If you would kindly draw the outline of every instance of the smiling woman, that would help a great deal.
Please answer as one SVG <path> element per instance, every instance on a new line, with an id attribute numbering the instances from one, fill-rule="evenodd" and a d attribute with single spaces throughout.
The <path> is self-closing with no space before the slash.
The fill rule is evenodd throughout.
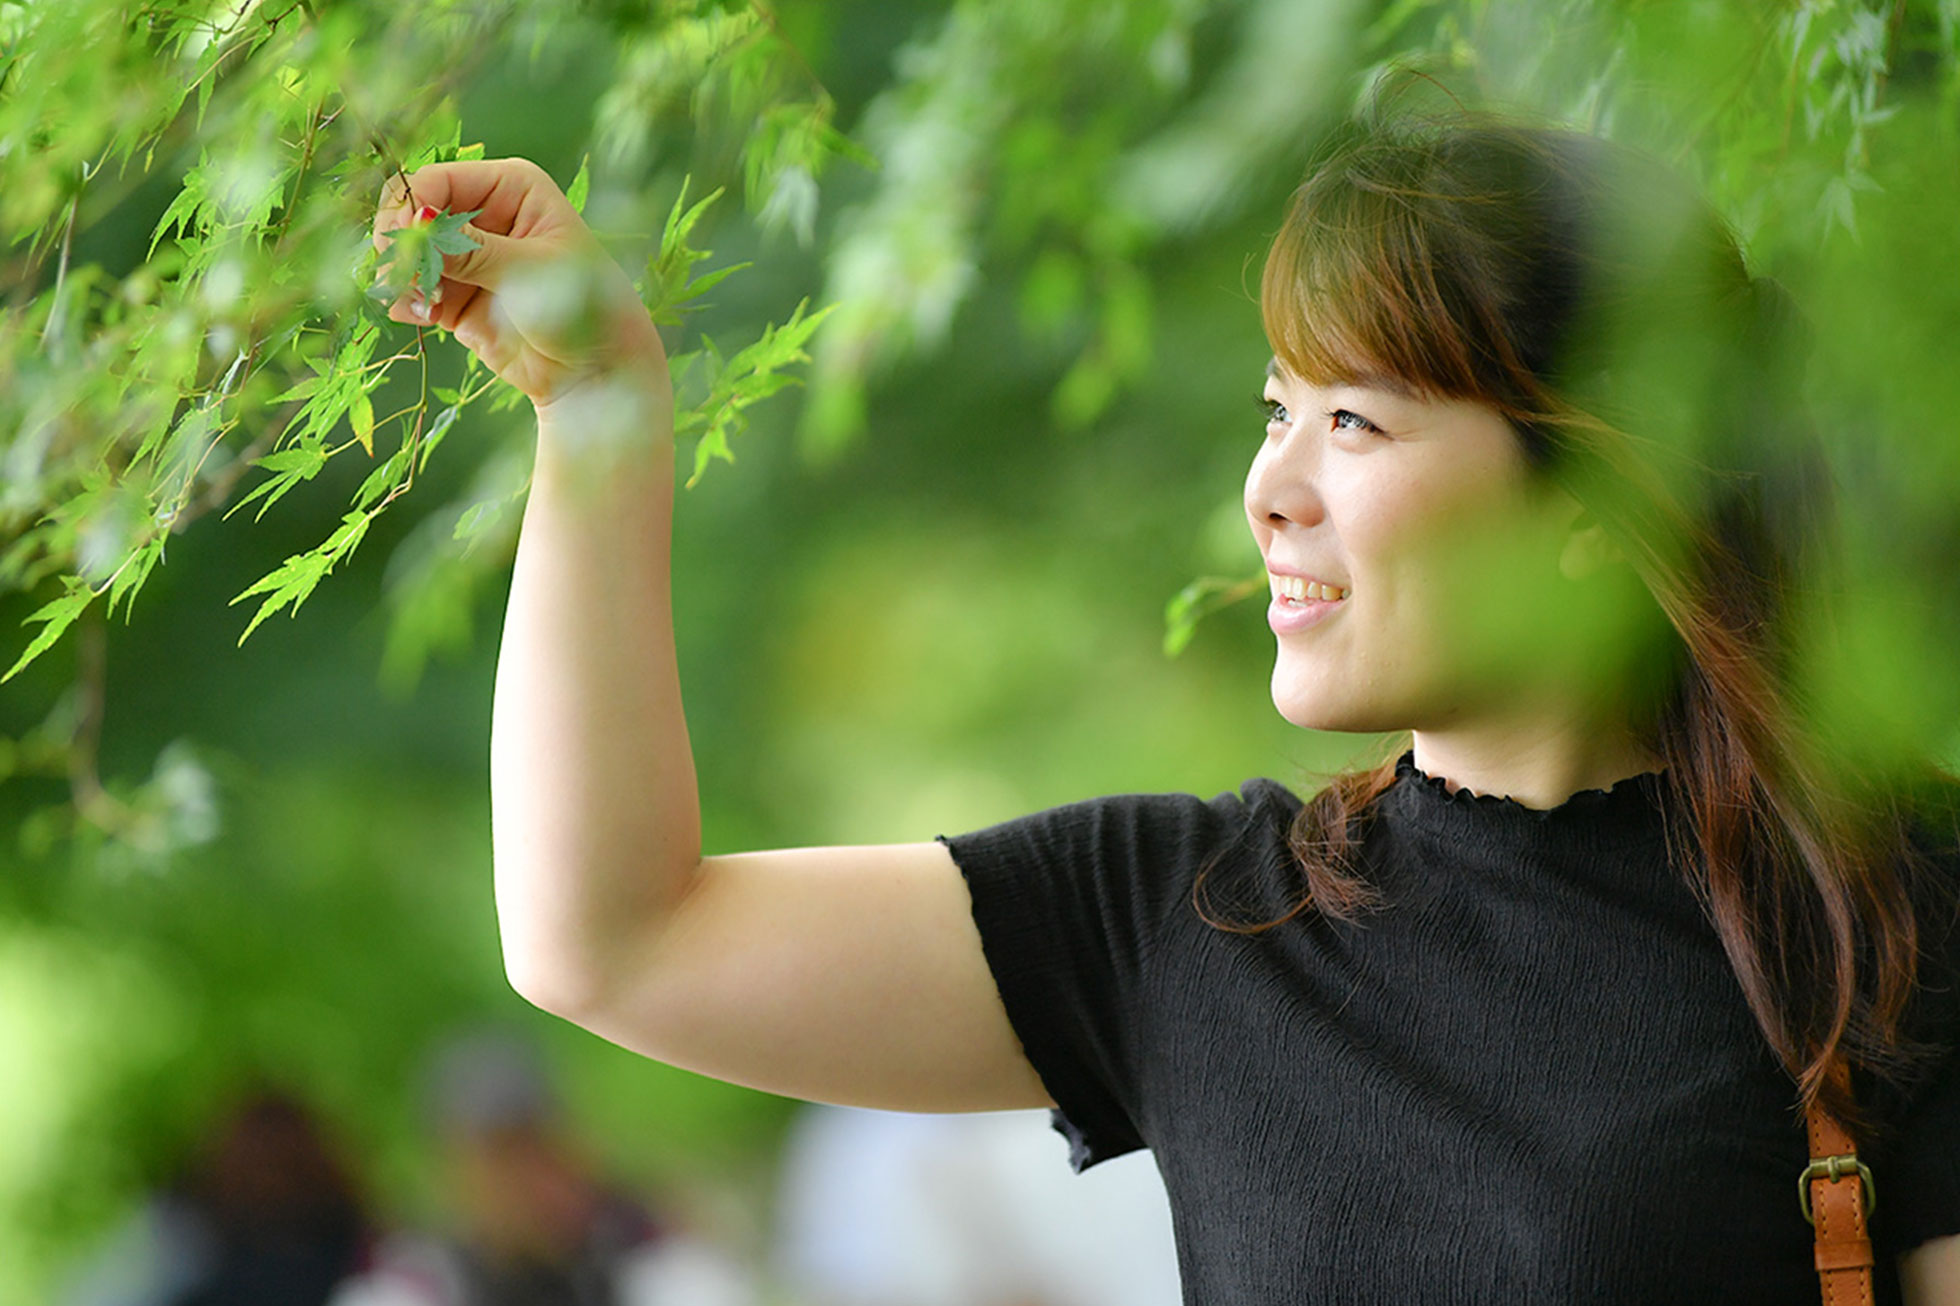
<path id="1" fill-rule="evenodd" d="M 1287 839 L 1306 882 L 1286 911 L 1348 920 L 1385 902 L 1354 829 L 1391 818 L 1383 799 L 1411 772 L 1480 802 L 1479 789 L 1546 814 L 1632 786 L 1652 790 L 1682 851 L 1672 868 L 1701 904 L 1760 1030 L 1813 1114 L 1857 1121 L 1878 1148 L 1903 1147 L 1906 1185 L 1929 1155 L 1950 1199 L 1960 1120 L 1904 1147 L 1886 1127 L 1928 1066 L 1920 1036 L 1951 1046 L 1954 1012 L 1925 1025 L 1920 943 L 1952 937 L 1952 869 L 1925 861 L 1894 801 L 1943 787 L 1930 769 L 1881 775 L 1825 766 L 1832 751 L 1795 691 L 1796 633 L 1814 621 L 1826 490 L 1798 408 L 1790 314 L 1775 290 L 1751 278 L 1723 225 L 1680 180 L 1638 155 L 1584 136 L 1463 117 L 1444 125 L 1359 130 L 1335 145 L 1300 191 L 1265 268 L 1262 304 L 1276 355 L 1268 367 L 1266 437 L 1246 483 L 1246 511 L 1273 580 L 1274 701 L 1295 725 L 1345 731 L 1411 731 L 1412 751 L 1370 772 L 1341 777 L 1295 815 Z M 1890 1228 L 1897 1250 L 1951 1229 L 1906 1212 Z M 1863 1113 L 1846 1072 L 1874 1096 Z"/>
<path id="2" fill-rule="evenodd" d="M 1794 400 L 1795 332 L 1714 215 L 1659 166 L 1591 137 L 1463 115 L 1443 122 L 1364 122 L 1328 152 L 1298 193 L 1262 283 L 1271 365 L 1244 506 L 1272 579 L 1273 701 L 1310 730 L 1398 733 L 1379 766 L 1339 777 L 1306 800 L 1264 779 L 1219 796 L 1125 796 L 1074 804 L 939 842 L 706 856 L 669 614 L 672 411 L 664 354 L 550 179 L 518 161 L 441 165 L 410 179 L 427 203 L 481 211 L 482 250 L 448 262 L 437 320 L 534 399 L 540 435 L 498 673 L 492 752 L 497 901 L 511 983 L 529 999 L 659 1060 L 797 1097 L 932 1111 L 1052 1104 L 1079 1167 L 1148 1146 L 1175 1210 L 1186 1301 L 1210 1306 L 1480 1300 L 1778 1303 L 1860 1289 L 1920 1306 L 1954 1292 L 1960 1194 L 1960 787 L 1922 761 L 1861 752 L 1805 695 L 1805 632 L 1828 613 L 1820 473 Z M 506 292 L 517 277 L 575 276 L 608 329 L 574 331 Z M 1854 1175 L 1870 1171 L 1886 1191 L 1867 1231 Z M 1816 1247 L 1789 1191 L 1798 1175 L 1824 1232 Z M 399 200 L 383 206 L 379 232 L 413 219 Z"/>

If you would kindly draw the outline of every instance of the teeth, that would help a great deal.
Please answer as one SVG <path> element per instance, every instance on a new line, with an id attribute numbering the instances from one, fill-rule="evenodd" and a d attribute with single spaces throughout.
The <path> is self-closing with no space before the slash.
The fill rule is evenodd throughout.
<path id="1" fill-rule="evenodd" d="M 1317 600 L 1324 601 L 1339 601 L 1345 599 L 1350 591 L 1343 587 L 1308 581 L 1301 577 L 1269 573 L 1275 596 L 1295 601 Z"/>

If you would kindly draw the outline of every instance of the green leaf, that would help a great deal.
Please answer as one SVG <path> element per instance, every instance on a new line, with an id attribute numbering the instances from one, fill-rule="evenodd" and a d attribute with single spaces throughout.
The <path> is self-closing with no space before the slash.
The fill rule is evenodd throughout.
<path id="1" fill-rule="evenodd" d="M 156 425 L 149 430 L 130 459 L 130 466 L 134 468 L 150 459 L 166 447 L 177 447 L 189 440 L 194 440 L 208 432 L 211 426 L 210 409 L 201 406 L 186 409 L 174 424 L 168 421 Z"/>
<path id="2" fill-rule="evenodd" d="M 689 208 L 684 208 L 689 178 L 684 177 L 680 191 L 664 225 L 660 249 L 663 255 L 682 249 L 695 226 L 707 208 L 723 194 L 725 189 L 718 187 Z"/>
<path id="3" fill-rule="evenodd" d="M 482 244 L 463 230 L 464 225 L 482 212 L 478 210 L 440 214 L 427 225 L 429 242 L 443 254 L 463 254 L 479 248 Z"/>
<path id="4" fill-rule="evenodd" d="M 337 562 L 352 553 L 364 536 L 371 517 L 365 513 L 351 512 L 343 518 L 342 525 L 321 545 L 305 554 L 291 556 L 280 566 L 231 600 L 233 605 L 259 593 L 267 595 L 239 638 L 239 645 L 268 617 L 289 606 L 295 612 Z"/>
<path id="5" fill-rule="evenodd" d="M 422 243 L 419 251 L 415 287 L 426 296 L 433 296 L 439 288 L 443 268 L 441 252 L 437 249 L 432 236 Z"/>
<path id="6" fill-rule="evenodd" d="M 508 496 L 473 503 L 460 514 L 452 533 L 454 540 L 473 544 L 477 538 L 496 528 L 516 500 Z"/>
<path id="7" fill-rule="evenodd" d="M 428 223 L 414 223 L 382 234 L 380 238 L 389 243 L 376 268 L 376 280 L 370 292 L 376 298 L 387 302 L 417 290 L 432 296 L 438 288 L 443 271 L 442 255 L 466 253 L 481 246 L 462 227 L 481 213 L 481 209 L 440 214 Z"/>
<path id="8" fill-rule="evenodd" d="M 423 436 L 422 451 L 417 464 L 418 472 L 426 468 L 428 460 L 459 416 L 459 408 L 453 403 L 440 412 Z"/>
<path id="9" fill-rule="evenodd" d="M 123 603 L 125 619 L 128 615 L 135 595 L 163 555 L 168 536 L 167 532 L 157 531 L 141 543 L 117 569 L 108 595 L 107 612 L 113 618 L 119 601 Z"/>
<path id="10" fill-rule="evenodd" d="M 401 482 L 408 466 L 409 447 L 405 445 L 387 460 L 373 470 L 358 489 L 353 500 L 355 508 L 364 510 L 369 508 Z"/>
<path id="11" fill-rule="evenodd" d="M 339 376 L 324 382 L 321 390 L 310 400 L 302 411 L 304 426 L 299 437 L 302 441 L 315 439 L 332 430 L 351 405 L 354 395 L 361 392 L 360 378 L 356 376 Z"/>
<path id="12" fill-rule="evenodd" d="M 590 158 L 589 152 L 582 160 L 579 169 L 566 193 L 567 198 L 574 210 L 582 215 L 589 196 L 590 184 L 589 162 Z"/>
<path id="13" fill-rule="evenodd" d="M 401 169 L 406 173 L 412 173 L 429 163 L 454 159 L 462 156 L 460 117 L 456 113 L 453 103 L 445 101 L 423 127 L 430 134 L 422 138 L 422 144 L 408 155 Z"/>
<path id="14" fill-rule="evenodd" d="M 389 301 L 402 297 L 419 286 L 420 272 L 429 240 L 427 224 L 412 224 L 380 234 L 380 239 L 387 243 L 376 268 L 376 279 L 371 292 L 378 300 Z"/>
<path id="15" fill-rule="evenodd" d="M 1203 577 L 1191 581 L 1166 603 L 1163 648 L 1166 657 L 1176 657 L 1187 647 L 1199 623 L 1210 614 L 1239 602 L 1266 586 L 1265 572 L 1261 572 L 1237 581 L 1214 577 Z"/>
<path id="16" fill-rule="evenodd" d="M 646 278 L 642 294 L 656 323 L 671 324 L 681 321 L 677 306 L 692 295 L 688 295 L 693 265 L 711 256 L 709 252 L 691 248 L 686 242 L 708 206 L 724 193 L 720 187 L 690 207 L 686 203 L 689 179 L 684 177 L 681 189 L 667 218 L 658 250 L 648 261 Z"/>
<path id="17" fill-rule="evenodd" d="M 261 496 L 265 500 L 254 519 L 261 520 L 266 510 L 300 481 L 312 479 L 328 461 L 329 453 L 316 436 L 307 436 L 295 445 L 254 460 L 253 465 L 276 474 L 242 498 L 224 514 L 228 518 Z"/>
<path id="18" fill-rule="evenodd" d="M 316 375 L 302 380 L 266 401 L 269 405 L 309 398 L 319 390 L 323 377 Z"/>
<path id="19" fill-rule="evenodd" d="M 263 620 L 290 604 L 296 609 L 330 570 L 330 563 L 317 551 L 290 557 L 279 567 L 232 600 L 234 604 L 254 594 L 270 592 L 270 596 L 263 602 L 239 638 L 240 646 Z"/>
<path id="20" fill-rule="evenodd" d="M 373 443 L 375 419 L 369 395 L 363 390 L 358 390 L 354 393 L 349 410 L 349 418 L 351 429 L 365 451 L 372 457 L 374 450 Z"/>
<path id="21" fill-rule="evenodd" d="M 173 200 L 157 223 L 145 259 L 153 256 L 167 229 L 175 227 L 180 236 L 192 220 L 197 209 L 203 199 L 201 187 L 194 185 L 191 178 L 187 177 L 184 187 Z"/>
<path id="22" fill-rule="evenodd" d="M 0 676 L 0 684 L 11 679 L 55 643 L 63 632 L 75 621 L 96 597 L 95 591 L 78 577 L 63 577 L 66 590 L 63 596 L 44 606 L 28 616 L 22 625 L 39 622 L 44 626 L 4 676 Z"/>
<path id="23" fill-rule="evenodd" d="M 668 297 L 667 304 L 675 306 L 691 301 L 713 287 L 732 273 L 752 267 L 751 262 L 741 262 L 720 268 L 689 281 L 683 289 Z"/>
<path id="24" fill-rule="evenodd" d="M 684 486 L 691 489 L 700 480 L 711 460 L 718 459 L 731 464 L 735 461 L 733 453 L 727 441 L 725 426 L 717 425 L 709 430 L 696 445 L 693 472 Z"/>
<path id="25" fill-rule="evenodd" d="M 690 488 L 698 483 L 711 460 L 734 461 L 729 439 L 746 428 L 745 409 L 798 381 L 779 370 L 809 360 L 803 347 L 835 305 L 807 315 L 808 300 L 801 301 L 786 322 L 769 325 L 759 339 L 724 362 L 712 339 L 704 335 L 698 353 L 680 357 L 675 390 L 689 399 L 676 413 L 675 434 L 699 433 L 693 472 L 686 484 Z"/>

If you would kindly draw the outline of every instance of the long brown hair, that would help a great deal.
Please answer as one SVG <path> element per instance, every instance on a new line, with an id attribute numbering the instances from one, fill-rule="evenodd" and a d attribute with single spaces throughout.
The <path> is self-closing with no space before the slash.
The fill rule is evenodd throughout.
<path id="1" fill-rule="evenodd" d="M 1686 814 L 1670 835 L 1674 861 L 1705 906 L 1757 1022 L 1807 1104 L 1816 1099 L 1856 1129 L 1877 1123 L 1827 1077 L 1834 1061 L 1892 1088 L 1907 1085 L 1929 1051 L 1910 1035 L 1922 933 L 1953 915 L 1913 834 L 1949 786 L 1930 761 L 1874 755 L 1833 726 L 1803 648 L 1829 630 L 1832 559 L 1830 477 L 1798 402 L 1804 330 L 1786 294 L 1749 273 L 1733 235 L 1687 183 L 1640 153 L 1583 134 L 1465 112 L 1446 119 L 1380 118 L 1357 121 L 1333 142 L 1298 191 L 1264 269 L 1261 298 L 1267 334 L 1281 366 L 1312 385 L 1386 372 L 1433 397 L 1484 402 L 1508 418 L 1534 471 L 1566 489 L 1603 526 L 1652 599 L 1657 640 L 1633 691 L 1639 737 L 1664 762 L 1669 810 Z M 1383 905 L 1354 855 L 1377 798 L 1395 782 L 1398 745 L 1378 766 L 1338 776 L 1303 806 L 1289 834 L 1306 886 L 1289 917 L 1309 908 L 1345 920 Z M 1195 892 L 1200 911 L 1221 928 L 1268 929 L 1213 913 L 1202 876 Z"/>

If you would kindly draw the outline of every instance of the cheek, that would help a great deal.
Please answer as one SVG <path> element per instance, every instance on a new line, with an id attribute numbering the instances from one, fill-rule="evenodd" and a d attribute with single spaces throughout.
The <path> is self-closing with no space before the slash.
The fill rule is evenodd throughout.
<path id="1" fill-rule="evenodd" d="M 1544 541 L 1525 528 L 1526 516 L 1512 507 L 1509 498 L 1494 491 L 1488 496 L 1435 498 L 1410 519 L 1421 524 L 1395 542 L 1395 604 L 1412 639 L 1421 639 L 1437 656 L 1445 656 L 1455 672 L 1477 681 L 1513 677 L 1557 642 L 1567 596 L 1556 584 L 1555 562 L 1544 556 Z"/>
<path id="2" fill-rule="evenodd" d="M 1491 613 L 1504 610 L 1521 580 L 1521 538 L 1507 523 L 1517 520 L 1508 510 L 1491 506 L 1503 499 L 1494 490 L 1433 479 L 1409 479 L 1355 487 L 1341 532 L 1356 585 L 1373 597 L 1374 618 L 1405 629 L 1411 637 L 1456 641 L 1473 636 Z"/>
<path id="3" fill-rule="evenodd" d="M 1333 527 L 1352 584 L 1392 592 L 1417 574 L 1432 545 L 1424 525 L 1435 511 L 1421 485 L 1401 479 L 1356 475 L 1342 484 L 1329 485 L 1327 500 Z"/>

